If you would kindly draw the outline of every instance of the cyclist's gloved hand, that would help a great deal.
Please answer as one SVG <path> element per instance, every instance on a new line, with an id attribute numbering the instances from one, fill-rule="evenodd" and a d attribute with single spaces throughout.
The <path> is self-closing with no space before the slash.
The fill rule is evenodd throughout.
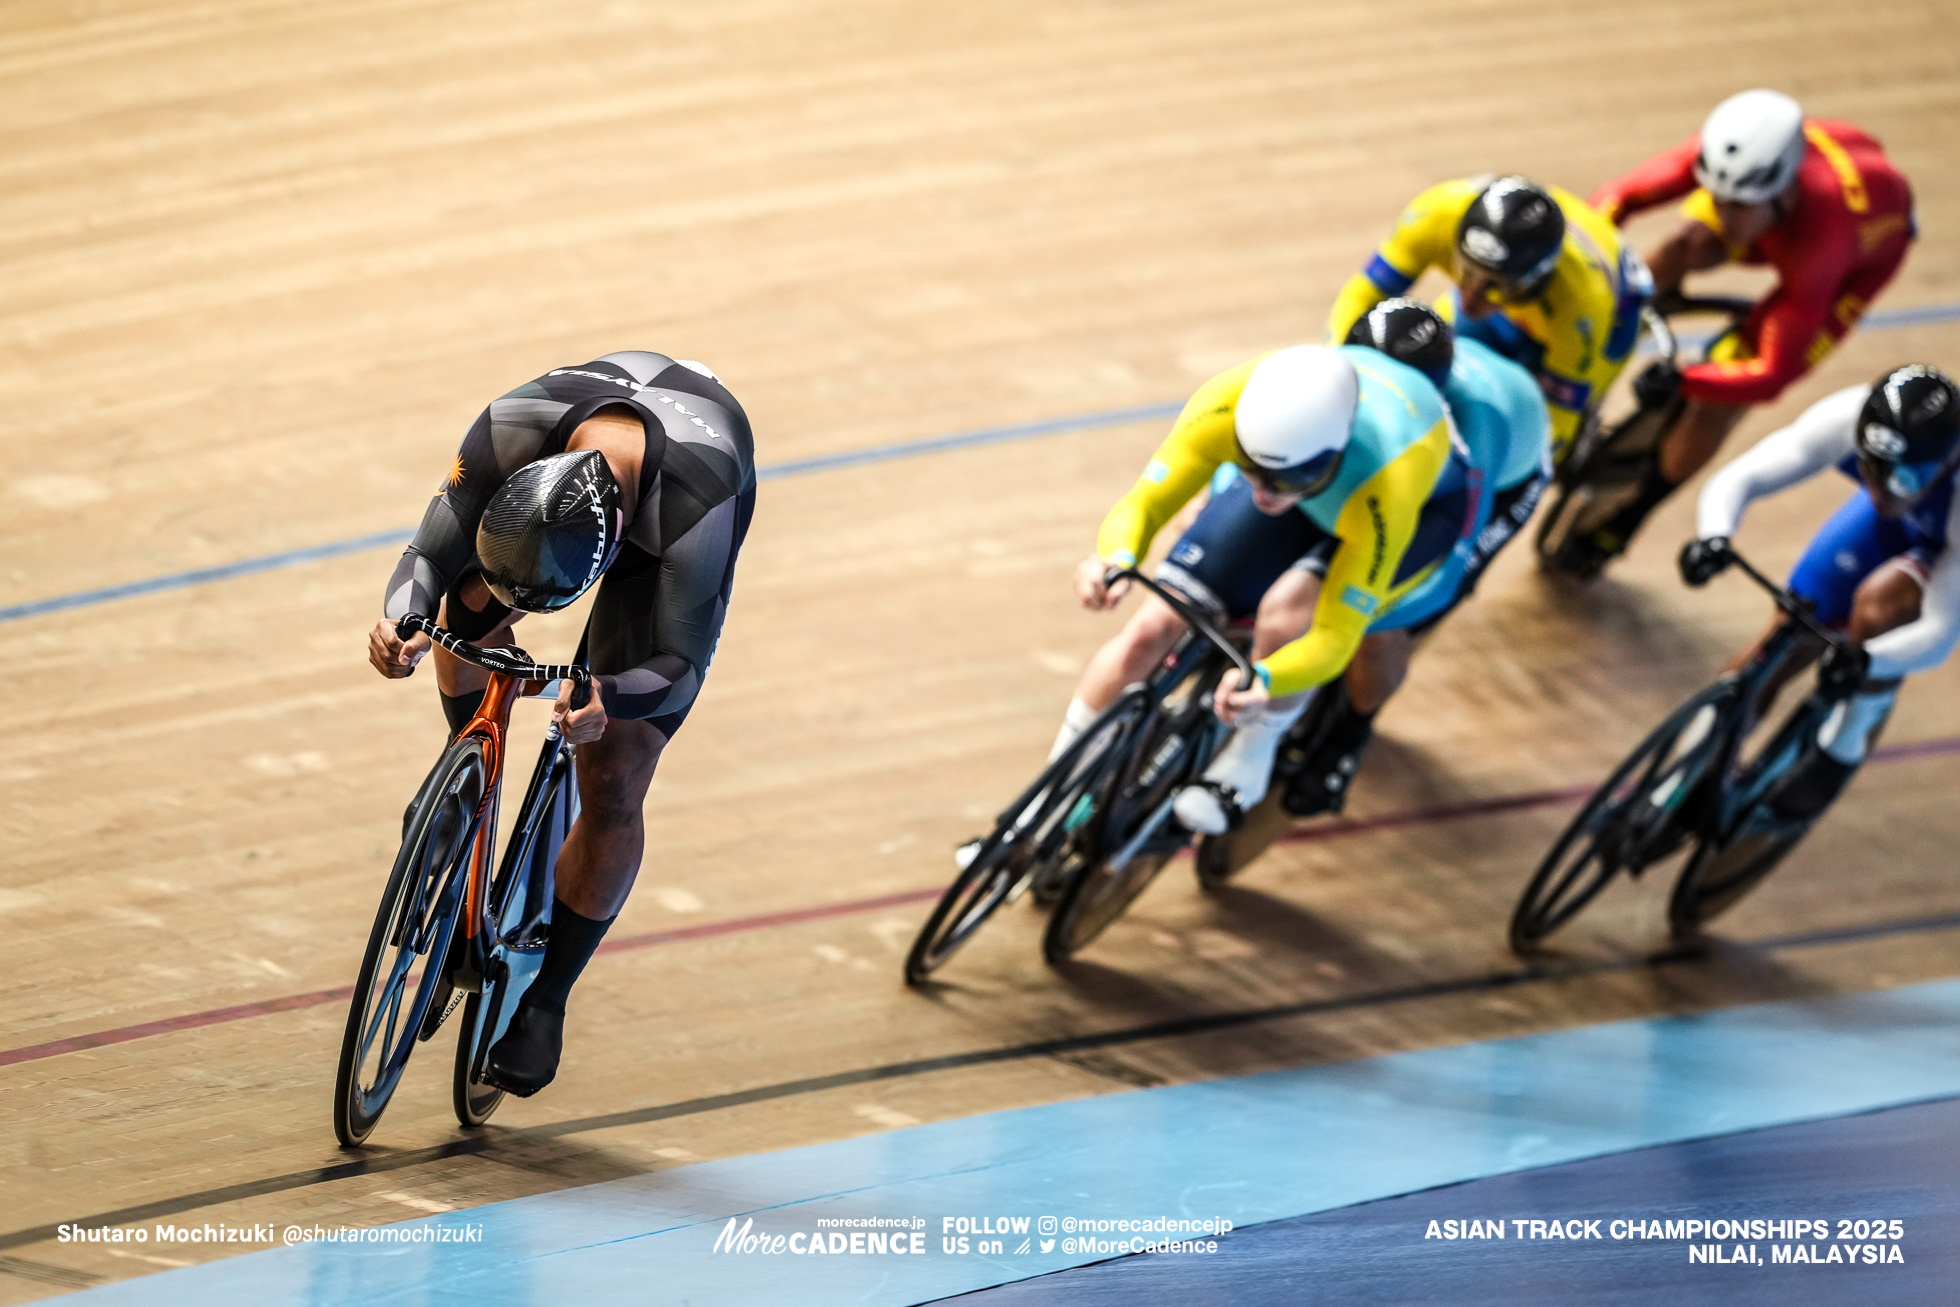
<path id="1" fill-rule="evenodd" d="M 1843 646 L 1834 644 L 1827 652 L 1820 665 L 1818 675 L 1819 687 L 1827 697 L 1835 699 L 1850 697 L 1868 676 L 1870 657 L 1862 646 Z"/>
<path id="2" fill-rule="evenodd" d="M 1637 400 L 1643 408 L 1651 409 L 1663 407 L 1672 401 L 1680 391 L 1683 375 L 1671 361 L 1663 360 L 1651 364 L 1634 379 L 1633 388 Z"/>
<path id="3" fill-rule="evenodd" d="M 1691 587 L 1700 587 L 1732 564 L 1735 558 L 1727 537 L 1718 536 L 1691 540 L 1683 548 L 1677 561 L 1683 581 Z"/>

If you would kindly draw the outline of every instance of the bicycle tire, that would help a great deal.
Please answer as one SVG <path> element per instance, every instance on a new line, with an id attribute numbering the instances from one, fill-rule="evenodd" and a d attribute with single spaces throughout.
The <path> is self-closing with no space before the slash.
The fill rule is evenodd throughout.
<path id="1" fill-rule="evenodd" d="M 1036 878 L 1045 866 L 1066 858 L 1094 839 L 1102 815 L 1094 799 L 1082 808 L 1084 798 L 1107 778 L 1110 760 L 1126 751 L 1130 736 L 1149 708 L 1149 691 L 1133 687 L 1107 709 L 1084 731 L 1079 747 L 1072 747 L 1046 766 L 1036 781 L 1002 812 L 973 859 L 941 896 L 909 950 L 903 969 L 907 985 L 918 985 L 948 960 L 1002 906 Z"/>
<path id="2" fill-rule="evenodd" d="M 1100 935 L 1148 887 L 1169 860 L 1188 843 L 1188 835 L 1165 810 L 1178 789 L 1201 771 L 1207 760 L 1202 738 L 1217 725 L 1210 708 L 1211 692 L 1225 668 L 1219 663 L 1199 668 L 1191 679 L 1192 688 L 1177 706 L 1160 700 L 1137 732 L 1137 744 L 1109 779 L 1111 791 L 1097 851 L 1064 889 L 1043 934 L 1043 956 L 1051 966 L 1066 961 Z M 1120 867 L 1111 863 L 1154 820 L 1173 833 L 1155 837 Z M 1174 738 L 1184 742 L 1172 748 Z"/>
<path id="3" fill-rule="evenodd" d="M 1704 842 L 1683 869 L 1670 894 L 1668 913 L 1669 931 L 1677 940 L 1694 936 L 1702 926 L 1731 907 L 1763 881 L 1802 840 L 1822 812 L 1798 819 L 1783 817 L 1768 807 L 1768 796 L 1774 791 L 1776 782 L 1802 752 L 1805 740 L 1812 736 L 1828 711 L 1813 699 L 1794 710 L 1735 780 L 1732 791 L 1751 797 L 1719 835 Z"/>
<path id="4" fill-rule="evenodd" d="M 1797 845 L 1808 832 L 1815 819 L 1799 823 L 1792 830 L 1786 822 L 1761 827 L 1753 812 L 1734 835 L 1726 840 L 1705 842 L 1685 867 L 1670 896 L 1667 916 L 1671 934 L 1678 939 L 1692 937 L 1708 922 L 1731 907 L 1763 881 Z"/>
<path id="5" fill-rule="evenodd" d="M 548 739 L 509 834 L 510 843 L 490 890 L 486 914 L 496 933 L 482 990 L 468 995 L 460 1025 L 452 1079 L 452 1107 L 461 1126 L 483 1126 L 505 1097 L 505 1091 L 478 1077 L 484 1054 L 502 1034 L 541 963 L 548 933 L 541 921 L 549 913 L 551 876 L 560 849 L 578 811 L 575 760 L 552 739 Z M 538 913 L 536 927 L 526 921 Z M 493 1012 L 496 1026 L 488 1026 Z"/>
<path id="6" fill-rule="evenodd" d="M 482 742 L 470 737 L 448 746 L 419 794 L 375 916 L 351 998 L 336 1075 L 334 1126 L 342 1146 L 354 1147 L 366 1141 L 392 1097 L 432 1002 L 449 988 L 440 971 L 459 912 L 471 847 L 476 837 L 488 775 Z M 424 962 L 405 1014 L 402 1004 L 417 957 Z M 383 955 L 390 955 L 377 1003 L 377 982 L 384 974 Z M 374 1073 L 364 1084 L 370 1060 Z"/>
<path id="7" fill-rule="evenodd" d="M 1548 851 L 1518 900 L 1510 921 L 1508 939 L 1512 951 L 1522 956 L 1534 952 L 1545 938 L 1576 916 L 1622 871 L 1632 875 L 1677 850 L 1685 839 L 1692 838 L 1698 791 L 1719 758 L 1739 701 L 1737 687 L 1727 679 L 1705 688 L 1678 707 L 1633 750 L 1587 800 Z M 1704 728 L 1678 755 L 1673 750 L 1704 709 L 1713 711 Z M 1655 812 L 1628 811 L 1644 799 Z"/>

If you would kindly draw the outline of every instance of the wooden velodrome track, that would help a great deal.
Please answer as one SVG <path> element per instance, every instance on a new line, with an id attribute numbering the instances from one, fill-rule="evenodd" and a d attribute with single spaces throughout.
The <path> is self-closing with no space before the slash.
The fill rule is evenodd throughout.
<path id="1" fill-rule="evenodd" d="M 1664 883 L 1620 891 L 1571 931 L 1567 970 L 1527 977 L 1501 945 L 1510 901 L 1570 807 L 1498 802 L 1589 782 L 1763 622 L 1767 605 L 1737 578 L 1689 593 L 1672 573 L 1692 496 L 1668 505 L 1633 558 L 1589 590 L 1548 583 L 1518 547 L 1426 652 L 1388 714 L 1349 815 L 1389 822 L 1280 848 L 1214 899 L 1176 868 L 1073 969 L 1042 967 L 1033 912 L 1008 912 L 921 994 L 901 987 L 897 965 L 949 855 L 1038 765 L 1081 660 L 1115 627 L 1074 607 L 1066 577 L 1165 424 L 1149 421 L 767 481 L 713 678 L 649 797 L 651 851 L 637 891 L 573 1002 L 562 1078 L 458 1150 L 447 1098 L 450 1035 L 421 1052 L 369 1150 L 335 1148 L 328 1106 L 344 998 L 408 797 L 442 739 L 431 683 L 383 684 L 361 657 L 393 547 L 0 624 L 13 691 L 0 709 L 0 901 L 8 942 L 0 1046 L 65 1048 L 0 1067 L 1 1234 L 0 1302 L 141 1274 L 219 1250 L 84 1251 L 35 1232 L 87 1218 L 372 1224 L 671 1165 L 1074 1096 L 1737 1002 L 1882 987 L 1960 973 L 1959 758 L 1935 755 L 1874 766 L 1787 868 L 1721 925 L 1722 945 L 1653 964 Z M 1722 94 L 1765 83 L 1874 130 L 1914 180 L 1924 236 L 1880 309 L 1960 301 L 1960 95 L 1953 5 L 1800 3 L 1466 4 L 1094 3 L 981 5 L 358 0 L 19 4 L 0 17 L 0 543 L 0 606 L 348 539 L 413 524 L 468 421 L 488 398 L 548 367 L 638 346 L 709 361 L 750 409 L 764 465 L 970 429 L 1169 401 L 1252 352 L 1318 336 L 1328 300 L 1411 193 L 1449 175 L 1513 169 L 1581 191 L 1692 130 Z M 1820 394 L 1908 358 L 1960 364 L 1960 324 L 1867 330 L 1737 437 L 1740 448 Z M 1830 480 L 1759 507 L 1742 542 L 1782 568 L 1846 488 Z M 1888 735 L 1893 744 L 1960 737 L 1959 669 L 1911 682 Z M 1074 1037 L 1292 1005 L 1267 1021 L 1096 1043 Z M 568 653 L 576 621 L 527 622 L 533 653 Z M 956 1064 L 878 1079 L 848 1074 L 943 1056 Z"/>

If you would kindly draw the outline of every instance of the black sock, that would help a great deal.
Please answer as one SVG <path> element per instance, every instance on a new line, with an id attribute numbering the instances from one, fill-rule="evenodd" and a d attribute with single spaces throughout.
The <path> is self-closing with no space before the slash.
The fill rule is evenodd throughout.
<path id="1" fill-rule="evenodd" d="M 616 917 L 599 920 L 588 918 L 569 908 L 561 898 L 553 898 L 548 940 L 542 966 L 522 1001 L 546 1010 L 562 1014 L 571 990 Z"/>
<path id="2" fill-rule="evenodd" d="M 1322 756 L 1331 761 L 1353 753 L 1366 744 L 1371 737 L 1375 712 L 1361 713 L 1348 704 L 1343 709 L 1339 718 L 1331 724 L 1322 748 Z"/>
<path id="3" fill-rule="evenodd" d="M 439 691 L 444 714 L 449 726 L 452 741 L 474 716 L 484 697 L 485 691 L 479 690 L 454 697 Z"/>

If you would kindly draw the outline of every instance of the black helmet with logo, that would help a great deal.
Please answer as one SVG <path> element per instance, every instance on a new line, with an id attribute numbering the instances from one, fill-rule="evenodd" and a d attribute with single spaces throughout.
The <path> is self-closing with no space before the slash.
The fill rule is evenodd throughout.
<path id="1" fill-rule="evenodd" d="M 1455 245 L 1464 261 L 1488 274 L 1500 283 L 1507 298 L 1516 301 L 1530 300 L 1542 292 L 1557 265 L 1565 232 L 1565 217 L 1548 192 L 1523 177 L 1509 176 L 1492 181 L 1472 202 L 1458 226 Z"/>
<path id="2" fill-rule="evenodd" d="M 1857 456 L 1864 478 L 1890 505 L 1881 505 L 1881 511 L 1903 511 L 1919 501 L 1960 463 L 1960 393 L 1945 372 L 1927 365 L 1913 364 L 1891 370 L 1875 382 L 1859 414 L 1856 427 Z"/>
<path id="3" fill-rule="evenodd" d="M 482 576 L 494 596 L 506 606 L 529 612 L 550 612 L 569 605 L 601 576 L 618 546 L 622 519 L 619 485 L 598 450 L 579 450 L 549 456 L 520 468 L 492 497 L 479 524 L 476 546 Z"/>
<path id="4" fill-rule="evenodd" d="M 1398 297 L 1381 301 L 1355 322 L 1346 336 L 1346 344 L 1369 346 L 1423 372 L 1439 389 L 1447 382 L 1454 355 L 1453 333 L 1449 325 L 1429 306 L 1414 298 Z"/>

